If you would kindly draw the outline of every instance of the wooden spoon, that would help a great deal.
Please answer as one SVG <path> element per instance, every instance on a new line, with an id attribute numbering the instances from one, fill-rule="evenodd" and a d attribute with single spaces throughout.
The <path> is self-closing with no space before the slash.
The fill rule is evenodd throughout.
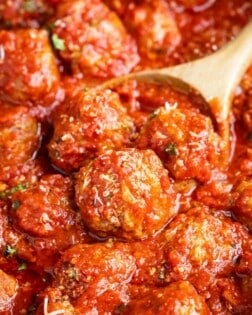
<path id="1" fill-rule="evenodd" d="M 235 89 L 241 80 L 246 70 L 252 62 L 252 22 L 246 25 L 235 39 L 231 41 L 222 48 L 216 52 L 203 58 L 198 59 L 194 61 L 170 67 L 137 72 L 110 80 L 102 84 L 102 87 L 108 88 L 112 88 L 128 80 L 138 80 L 161 84 L 169 84 L 178 88 L 186 91 L 191 87 L 198 91 L 209 105 L 213 116 L 216 120 L 219 132 L 224 139 L 229 143 L 229 117 L 230 109 Z"/>

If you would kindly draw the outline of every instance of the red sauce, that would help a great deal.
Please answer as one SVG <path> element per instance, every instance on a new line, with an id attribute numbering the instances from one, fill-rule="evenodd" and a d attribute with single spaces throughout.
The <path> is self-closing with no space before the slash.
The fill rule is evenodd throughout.
<path id="1" fill-rule="evenodd" d="M 246 72 L 236 91 L 232 106 L 230 152 L 226 152 L 221 137 L 210 112 L 195 93 L 184 94 L 169 87 L 165 87 L 131 81 L 111 90 L 93 89 L 105 80 L 143 69 L 164 67 L 196 59 L 216 51 L 234 37 L 252 17 L 252 2 L 231 0 L 152 0 L 135 1 L 111 0 L 16 0 L 0 1 L 0 308 L 0 315 L 48 315 L 123 314 L 174 315 L 236 314 L 249 315 L 252 311 L 252 65 Z M 222 158 L 229 155 L 228 164 Z"/>

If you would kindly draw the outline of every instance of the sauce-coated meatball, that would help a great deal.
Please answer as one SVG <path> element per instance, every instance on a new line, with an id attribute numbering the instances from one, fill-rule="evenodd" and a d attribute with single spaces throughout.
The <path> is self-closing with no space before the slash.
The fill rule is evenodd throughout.
<path id="1" fill-rule="evenodd" d="M 16 227 L 27 235 L 29 235 L 29 240 L 33 239 L 32 244 L 29 245 L 33 253 L 33 261 L 39 263 L 43 266 L 49 264 L 50 260 L 58 256 L 58 251 L 64 250 L 77 243 L 81 242 L 86 243 L 89 239 L 86 234 L 79 213 L 74 210 L 75 206 L 73 202 L 73 192 L 71 180 L 69 178 L 65 178 L 61 175 L 45 175 L 36 183 L 30 187 L 24 187 L 22 190 L 14 192 L 10 198 L 10 213 Z M 26 245 L 21 243 L 18 247 L 18 254 L 22 253 Z M 14 243 L 13 239 L 10 244 Z"/>
<path id="2" fill-rule="evenodd" d="M 141 149 L 146 148 L 151 148 L 157 153 L 175 179 L 185 179 L 194 178 L 204 182 L 210 179 L 211 175 L 211 171 L 214 167 L 219 165 L 220 154 L 221 150 L 221 142 L 220 138 L 214 131 L 210 117 L 202 115 L 197 109 L 178 109 L 176 103 L 172 105 L 166 102 L 165 106 L 158 109 L 154 112 L 146 124 L 142 128 L 140 135 L 137 141 L 137 147 Z"/>
<path id="3" fill-rule="evenodd" d="M 1 74 L 0 79 L 0 97 L 9 100 L 15 104 L 20 102 L 36 106 L 41 105 L 48 106 L 55 101 L 55 97 L 59 88 L 59 74 L 55 59 L 50 44 L 46 30 L 26 29 L 19 29 L 10 31 L 0 30 L 0 70 Z"/>
<path id="4" fill-rule="evenodd" d="M 0 127 L 0 181 L 6 181 L 20 173 L 20 169 L 31 160 L 33 159 L 39 147 L 40 141 L 40 125 L 35 118 L 30 115 L 27 108 L 22 106 L 18 106 L 12 107 L 5 104 L 1 104 Z"/>
<path id="5" fill-rule="evenodd" d="M 66 60 L 71 62 L 72 68 L 75 73 L 82 73 L 86 75 L 104 78 L 122 75 L 128 73 L 135 67 L 139 60 L 136 44 L 133 39 L 129 36 L 120 20 L 114 12 L 110 10 L 99 0 L 87 1 L 89 0 L 76 0 L 61 3 L 57 8 L 56 17 L 54 24 L 52 39 L 55 47 L 59 52 L 61 57 Z"/>
<path id="6" fill-rule="evenodd" d="M 165 255 L 168 269 L 167 276 L 179 280 L 191 279 L 195 285 L 205 288 L 213 276 L 227 274 L 234 270 L 236 262 L 239 258 L 243 251 L 243 230 L 240 224 L 223 217 L 217 217 L 208 213 L 207 209 L 199 207 L 190 210 L 184 214 L 179 214 L 173 221 L 165 232 L 167 243 L 165 250 Z"/>
<path id="7" fill-rule="evenodd" d="M 81 296 L 83 293 L 88 294 L 93 294 L 93 298 L 102 293 L 113 288 L 115 288 L 123 283 L 129 283 L 136 268 L 134 258 L 130 253 L 130 249 L 128 245 L 123 243 L 102 243 L 100 244 L 82 244 L 76 245 L 64 252 L 59 262 L 54 269 L 54 277 L 53 287 L 59 288 L 63 294 L 75 299 Z"/>
<path id="8" fill-rule="evenodd" d="M 170 10 L 168 3 L 164 0 L 156 0 L 148 1 L 132 1 L 125 11 L 122 17 L 129 30 L 133 34 L 137 41 L 138 47 L 140 54 L 151 62 L 154 60 L 158 62 L 162 61 L 165 65 L 165 59 L 176 47 L 180 43 L 181 35 L 175 20 Z"/>
<path id="9" fill-rule="evenodd" d="M 125 109 L 122 105 L 117 94 L 109 90 L 104 91 L 91 91 L 79 94 L 71 100 L 65 102 L 61 113 L 57 113 L 53 121 L 54 130 L 54 134 L 49 144 L 49 155 L 54 164 L 59 168 L 67 172 L 78 169 L 83 165 L 86 160 L 91 159 L 109 149 L 118 149 L 129 144 L 131 135 L 133 134 L 134 128 L 133 122 L 127 114 Z"/>
<path id="10" fill-rule="evenodd" d="M 107 236 L 114 235 L 128 239 L 141 239 L 152 235 L 164 227 L 171 218 L 177 213 L 176 200 L 176 196 L 173 191 L 168 175 L 168 173 L 155 153 L 151 150 L 124 149 L 119 151 L 111 151 L 101 155 L 89 164 L 80 170 L 77 178 L 76 191 L 76 200 L 81 212 L 82 217 L 86 225 L 95 233 L 101 236 Z"/>

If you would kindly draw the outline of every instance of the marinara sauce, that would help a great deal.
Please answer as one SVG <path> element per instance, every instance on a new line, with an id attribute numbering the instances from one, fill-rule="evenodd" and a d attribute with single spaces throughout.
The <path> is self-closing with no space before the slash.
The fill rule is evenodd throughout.
<path id="1" fill-rule="evenodd" d="M 179 64 L 211 54 L 233 39 L 252 17 L 252 0 L 151 0 L 92 0 L 0 0 L 0 289 L 0 314 L 7 315 L 104 315 L 131 314 L 142 315 L 207 315 L 252 314 L 252 66 L 248 69 L 236 90 L 230 115 L 230 148 L 228 164 L 222 159 L 224 145 L 209 111 L 205 110 L 196 94 L 183 94 L 167 86 L 159 86 L 132 81 L 124 83 L 113 90 L 99 88 L 99 84 L 109 79 L 140 70 Z"/>

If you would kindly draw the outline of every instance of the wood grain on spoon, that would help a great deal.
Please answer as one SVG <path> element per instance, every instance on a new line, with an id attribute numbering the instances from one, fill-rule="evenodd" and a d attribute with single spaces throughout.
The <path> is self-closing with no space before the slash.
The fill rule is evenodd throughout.
<path id="1" fill-rule="evenodd" d="M 206 57 L 190 62 L 170 67 L 137 72 L 107 81 L 102 85 L 103 87 L 112 88 L 130 79 L 162 84 L 166 83 L 178 87 L 183 90 L 187 90 L 189 86 L 197 90 L 208 103 L 213 114 L 220 129 L 220 133 L 227 141 L 229 137 L 228 119 L 231 105 L 235 89 L 241 80 L 246 70 L 252 63 L 252 22 L 246 25 L 235 39 L 231 41 L 218 51 Z"/>

